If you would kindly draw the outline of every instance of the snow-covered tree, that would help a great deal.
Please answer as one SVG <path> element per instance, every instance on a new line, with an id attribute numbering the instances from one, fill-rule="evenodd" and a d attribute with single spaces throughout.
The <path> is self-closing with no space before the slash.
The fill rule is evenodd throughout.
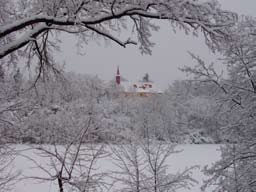
<path id="1" fill-rule="evenodd" d="M 147 166 L 145 162 L 145 157 L 142 151 L 140 142 L 136 141 L 133 137 L 133 140 L 131 142 L 121 145 L 119 145 L 111 147 L 113 161 L 117 168 L 118 169 L 111 174 L 115 175 L 113 177 L 114 181 L 118 184 L 120 184 L 121 188 L 120 191 L 129 192 L 133 191 L 136 192 L 141 192 L 148 191 L 145 189 L 146 187 L 147 176 L 145 170 Z"/>
<path id="2" fill-rule="evenodd" d="M 214 192 L 220 191 L 227 192 L 247 192 L 254 191 L 256 187 L 255 186 L 255 168 L 253 164 L 255 160 L 255 147 L 252 146 L 248 151 L 247 146 L 234 144 L 229 144 L 222 147 L 221 150 L 222 151 L 221 160 L 217 162 L 211 167 L 206 167 L 204 173 L 210 178 L 206 181 L 202 187 L 203 191 L 207 191 L 209 186 L 210 187 L 214 186 Z"/>
<path id="3" fill-rule="evenodd" d="M 196 182 L 191 176 L 191 171 L 194 167 L 187 168 L 183 171 L 176 173 L 168 173 L 168 168 L 167 163 L 167 159 L 179 152 L 175 150 L 175 146 L 171 143 L 160 141 L 152 140 L 147 138 L 142 145 L 143 150 L 146 157 L 145 163 L 147 164 L 148 177 L 145 188 L 149 192 L 167 192 L 169 191 L 174 192 L 178 190 L 191 187 L 192 184 Z"/>
<path id="4" fill-rule="evenodd" d="M 41 181 L 49 181 L 56 182 L 59 192 L 69 191 L 69 190 L 78 192 L 91 191 L 95 192 L 98 191 L 103 191 L 103 188 L 107 188 L 108 186 L 104 179 L 105 173 L 97 172 L 97 161 L 101 158 L 106 157 L 106 152 L 103 145 L 96 146 L 93 139 L 91 139 L 91 128 L 92 118 L 89 118 L 86 123 L 80 129 L 79 133 L 74 136 L 69 138 L 64 145 L 60 146 L 55 144 L 50 146 L 38 145 L 31 149 L 36 151 L 39 155 L 48 162 L 51 162 L 48 164 L 43 164 L 28 156 L 24 156 L 29 160 L 36 166 L 36 168 L 44 172 L 44 176 L 31 175 L 27 175 L 26 177 Z"/>
<path id="5" fill-rule="evenodd" d="M 13 170 L 13 166 L 12 164 L 14 157 L 14 149 L 6 144 L 2 139 L 2 136 L 0 139 L 0 192 L 6 192 L 12 190 L 12 186 L 17 182 L 17 176 L 20 174 Z"/>
<path id="6" fill-rule="evenodd" d="M 222 149 L 222 159 L 214 164 L 212 167 L 206 169 L 206 173 L 211 175 L 211 178 L 205 183 L 206 191 L 208 186 L 217 184 L 216 191 L 235 192 L 246 192 L 255 191 L 256 187 L 255 182 L 256 181 L 255 168 L 254 164 L 256 159 L 255 152 L 255 100 L 256 96 L 255 81 L 256 83 L 255 74 L 255 35 L 256 23 L 254 18 L 248 17 L 241 17 L 239 21 L 236 25 L 229 29 L 230 33 L 229 41 L 223 42 L 220 49 L 223 54 L 224 63 L 227 64 L 227 69 L 228 75 L 225 79 L 221 76 L 217 74 L 212 65 L 207 66 L 204 61 L 197 57 L 193 57 L 198 61 L 198 65 L 194 68 L 188 67 L 184 70 L 193 74 L 194 74 L 197 80 L 211 82 L 222 91 L 223 94 L 219 96 L 219 102 L 229 110 L 225 110 L 225 122 L 221 128 L 223 133 L 228 141 L 237 144 L 233 145 L 228 145 Z"/>
<path id="7" fill-rule="evenodd" d="M 132 136 L 130 141 L 123 145 L 119 145 L 111 147 L 113 154 L 113 162 L 117 167 L 117 171 L 113 171 L 114 175 L 113 178 L 117 183 L 122 188 L 116 191 L 137 192 L 165 192 L 169 191 L 174 192 L 180 189 L 188 188 L 196 181 L 191 178 L 191 171 L 193 167 L 189 168 L 177 173 L 170 173 L 168 169 L 167 162 L 169 158 L 179 152 L 175 150 L 175 145 L 167 142 L 153 140 L 148 138 L 144 139 L 139 139 L 138 135 L 135 132 L 131 133 Z"/>
<path id="8" fill-rule="evenodd" d="M 130 44 L 138 44 L 142 53 L 151 53 L 151 48 L 154 44 L 150 39 L 152 30 L 158 30 L 154 20 L 165 20 L 169 21 L 174 29 L 179 28 L 183 30 L 187 33 L 191 32 L 196 35 L 201 32 L 204 34 L 207 44 L 211 46 L 222 38 L 228 36 L 227 29 L 233 24 L 236 19 L 236 14 L 221 9 L 219 3 L 216 1 L 174 0 L 167 1 L 163 0 L 159 1 L 147 0 L 127 0 L 123 1 L 117 0 L 93 1 L 81 0 L 76 1 L 68 0 L 56 0 L 52 1 L 46 0 L 27 0 L 13 1 L 1 0 L 0 13 L 1 11 L 0 24 L 0 59 L 4 59 L 5 63 L 10 63 L 17 62 L 22 55 L 31 65 L 35 60 L 31 58 L 36 58 L 39 64 L 36 68 L 39 74 L 43 74 L 46 69 L 52 68 L 56 74 L 60 70 L 54 64 L 53 50 L 59 50 L 59 34 L 63 32 L 75 34 L 80 45 L 86 44 L 90 40 L 100 37 L 114 42 L 123 47 L 125 47 Z M 125 30 L 131 32 L 126 39 L 118 35 L 119 32 L 123 32 Z M 135 31 L 136 37 L 132 35 Z"/>
<path id="9" fill-rule="evenodd" d="M 143 82 L 150 82 L 149 74 L 147 73 L 143 76 L 142 81 Z"/>
<path id="10" fill-rule="evenodd" d="M 222 93 L 215 86 L 208 82 L 206 82 L 203 84 L 193 80 L 180 80 L 173 83 L 165 93 L 167 100 L 165 101 L 169 116 L 170 121 L 169 130 L 170 139 L 173 141 L 178 140 L 175 142 L 198 143 L 203 143 L 220 142 L 223 140 L 220 128 L 222 125 L 225 118 L 224 111 L 220 110 L 223 108 L 219 102 L 217 97 Z"/>

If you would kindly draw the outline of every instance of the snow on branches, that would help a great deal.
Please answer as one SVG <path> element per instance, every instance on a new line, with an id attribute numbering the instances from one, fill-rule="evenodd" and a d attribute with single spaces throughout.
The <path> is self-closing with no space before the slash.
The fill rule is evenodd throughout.
<path id="1" fill-rule="evenodd" d="M 182 0 L 162 0 L 158 1 L 148 0 L 103 0 L 105 1 L 79 0 L 75 1 L 69 0 L 20 0 L 16 2 L 11 1 L 1 0 L 0 13 L 1 11 L 0 28 L 0 59 L 16 60 L 21 56 L 25 56 L 29 60 L 36 56 L 41 67 L 55 61 L 50 59 L 51 51 L 50 47 L 56 49 L 56 44 L 52 42 L 60 32 L 64 32 L 76 34 L 81 44 L 85 43 L 96 35 L 96 37 L 102 37 L 118 44 L 124 48 L 129 44 L 139 44 L 142 53 L 151 54 L 151 49 L 154 44 L 150 39 L 152 30 L 157 30 L 158 28 L 151 20 L 158 19 L 170 21 L 173 27 L 183 29 L 187 33 L 192 31 L 195 35 L 202 31 L 209 46 L 216 43 L 218 39 L 226 36 L 227 28 L 231 26 L 236 19 L 236 14 L 226 11 L 221 10 L 217 1 L 206 1 L 206 2 Z M 123 40 L 118 33 L 129 28 L 138 35 L 135 39 L 132 34 L 128 38 Z"/>

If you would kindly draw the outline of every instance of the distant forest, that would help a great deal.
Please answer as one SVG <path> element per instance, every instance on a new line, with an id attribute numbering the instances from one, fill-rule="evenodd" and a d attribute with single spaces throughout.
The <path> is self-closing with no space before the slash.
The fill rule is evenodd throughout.
<path id="1" fill-rule="evenodd" d="M 130 140 L 130 136 L 135 134 L 142 138 L 153 138 L 157 140 L 163 140 L 170 141 L 174 143 L 212 143 L 235 142 L 235 138 L 231 137 L 223 133 L 222 127 L 228 126 L 228 119 L 233 118 L 231 112 L 227 112 L 229 109 L 229 102 L 224 102 L 224 94 L 220 89 L 211 83 L 201 83 L 190 80 L 176 81 L 166 90 L 160 94 L 153 94 L 150 96 L 138 96 L 133 95 L 129 96 L 123 94 L 124 90 L 113 81 L 107 83 L 95 76 L 66 73 L 52 79 L 40 79 L 36 82 L 27 80 L 21 76 L 19 69 L 7 76 L 2 69 L 1 84 L 1 101 L 3 109 L 1 115 L 1 135 L 7 142 L 16 143 L 34 143 L 38 144 L 67 143 L 80 133 L 82 128 L 86 126 L 90 126 L 90 137 L 95 142 L 126 142 Z M 90 118 L 90 125 L 88 124 Z"/>

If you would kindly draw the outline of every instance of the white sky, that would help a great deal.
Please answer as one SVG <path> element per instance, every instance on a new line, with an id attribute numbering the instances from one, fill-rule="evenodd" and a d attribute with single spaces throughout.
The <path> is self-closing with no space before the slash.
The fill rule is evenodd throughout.
<path id="1" fill-rule="evenodd" d="M 62 49 L 63 52 L 60 56 L 59 60 L 62 62 L 66 61 L 66 71 L 73 71 L 79 73 L 97 75 L 104 80 L 110 80 L 114 78 L 117 66 L 119 66 L 121 75 L 132 82 L 142 78 L 145 73 L 149 73 L 151 79 L 157 84 L 159 88 L 163 89 L 167 88 L 170 83 L 177 79 L 184 79 L 185 76 L 178 68 L 192 63 L 191 59 L 187 52 L 190 51 L 200 56 L 204 59 L 210 61 L 215 61 L 216 57 L 208 49 L 204 44 L 204 39 L 185 35 L 184 32 L 178 32 L 175 34 L 170 26 L 164 22 L 160 22 L 161 29 L 157 32 L 153 34 L 152 39 L 156 44 L 152 50 L 153 52 L 151 56 L 147 55 L 141 55 L 137 47 L 133 45 L 123 48 L 113 43 L 107 45 L 103 42 L 90 42 L 85 48 L 85 55 L 82 56 L 77 54 L 74 39 L 69 37 L 65 38 Z M 256 0 L 219 0 L 221 3 L 224 9 L 235 11 L 241 14 L 256 16 Z"/>

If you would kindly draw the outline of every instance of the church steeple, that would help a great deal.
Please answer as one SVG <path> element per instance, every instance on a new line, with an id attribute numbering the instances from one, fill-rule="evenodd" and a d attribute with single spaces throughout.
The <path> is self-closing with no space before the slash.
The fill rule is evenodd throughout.
<path id="1" fill-rule="evenodd" d="M 120 75 L 119 67 L 118 65 L 116 76 L 116 84 L 119 85 L 120 85 L 121 78 Z"/>

